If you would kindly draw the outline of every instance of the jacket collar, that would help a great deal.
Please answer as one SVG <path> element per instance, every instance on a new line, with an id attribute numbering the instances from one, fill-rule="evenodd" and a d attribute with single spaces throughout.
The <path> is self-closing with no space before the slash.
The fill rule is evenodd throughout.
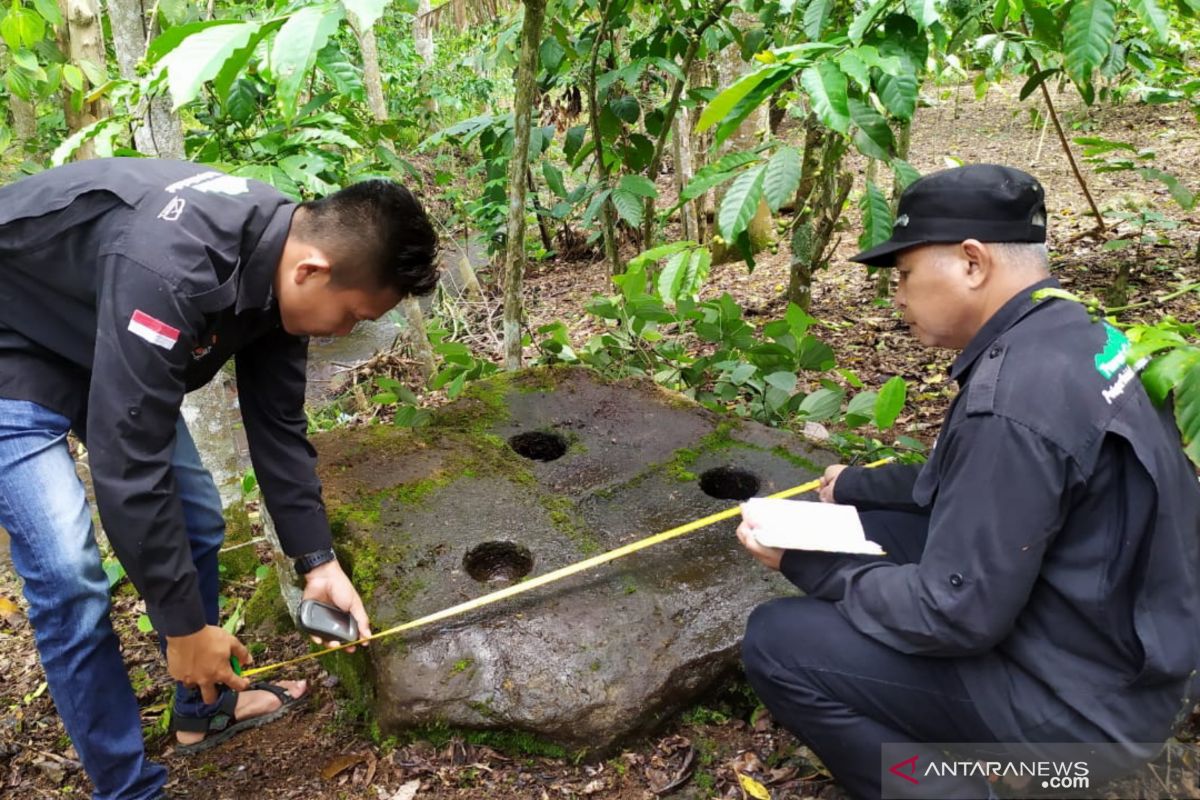
<path id="1" fill-rule="evenodd" d="M 235 312 L 240 313 L 247 309 L 266 309 L 274 304 L 273 282 L 297 205 L 289 202 L 282 205 L 276 209 L 241 270 Z"/>
<path id="2" fill-rule="evenodd" d="M 962 386 L 969 377 L 971 368 L 981 355 L 988 350 L 999 337 L 1036 309 L 1045 305 L 1046 301 L 1035 301 L 1032 296 L 1035 291 L 1046 288 L 1061 288 L 1055 277 L 1048 277 L 1019 291 L 989 318 L 954 361 L 950 369 L 950 377 Z"/>

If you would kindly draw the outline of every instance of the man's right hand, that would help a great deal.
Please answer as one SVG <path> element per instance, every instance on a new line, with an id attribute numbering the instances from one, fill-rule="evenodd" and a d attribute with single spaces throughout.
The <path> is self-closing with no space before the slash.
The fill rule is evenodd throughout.
<path id="1" fill-rule="evenodd" d="M 195 633 L 185 636 L 167 637 L 167 658 L 169 675 L 191 689 L 199 687 L 205 703 L 215 703 L 219 696 L 218 683 L 239 691 L 246 691 L 251 681 L 234 673 L 230 660 L 231 655 L 236 657 L 243 666 L 253 662 L 249 651 L 238 639 L 219 626 L 209 625 Z"/>
<path id="2" fill-rule="evenodd" d="M 846 469 L 846 465 L 830 465 L 825 471 L 820 480 L 819 495 L 821 501 L 827 503 L 835 503 L 834 494 L 834 490 L 836 481 L 841 472 Z"/>

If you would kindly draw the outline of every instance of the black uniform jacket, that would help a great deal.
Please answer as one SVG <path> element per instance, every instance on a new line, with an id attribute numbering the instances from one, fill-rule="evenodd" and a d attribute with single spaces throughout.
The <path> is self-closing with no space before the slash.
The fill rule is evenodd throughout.
<path id="1" fill-rule="evenodd" d="M 1015 296 L 986 323 L 953 364 L 951 375 L 961 384 L 929 461 L 922 468 L 900 465 L 874 470 L 847 468 L 835 484 L 836 501 L 867 508 L 906 509 L 930 514 L 929 536 L 920 564 L 858 563 L 791 552 L 784 558 L 784 573 L 810 594 L 838 601 L 841 612 L 863 633 L 906 653 L 962 658 L 960 668 L 968 691 L 1004 736 L 1035 735 L 1040 726 L 1055 727 L 1042 697 L 1056 697 L 1113 741 L 1161 742 L 1182 703 L 1189 675 L 1200 666 L 1200 484 L 1184 453 L 1170 410 L 1153 406 L 1133 368 L 1126 366 L 1127 339 L 1112 327 L 1092 321 L 1080 305 L 1064 300 L 1033 301 L 1032 290 L 1058 284 L 1050 278 Z"/>
<path id="2" fill-rule="evenodd" d="M 106 159 L 73 163 L 0 188 L 0 397 L 35 401 L 67 417 L 86 444 L 101 518 L 115 551 L 144 599 L 157 630 L 171 636 L 198 631 L 206 624 L 169 462 L 183 394 L 208 382 L 231 356 L 235 359 L 240 408 L 256 474 L 286 550 L 293 556 L 330 546 L 330 532 L 315 472 L 315 452 L 307 440 L 304 395 L 307 340 L 284 332 L 273 297 L 273 281 L 296 205 L 270 187 L 190 163 L 135 159 Z"/>

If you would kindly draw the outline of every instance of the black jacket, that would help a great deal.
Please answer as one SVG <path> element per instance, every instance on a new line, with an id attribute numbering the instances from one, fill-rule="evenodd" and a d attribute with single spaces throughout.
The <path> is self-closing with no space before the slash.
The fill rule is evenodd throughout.
<path id="1" fill-rule="evenodd" d="M 1013 298 L 987 322 L 953 364 L 951 374 L 961 385 L 927 465 L 844 470 L 834 487 L 838 502 L 930 513 L 928 541 L 920 564 L 898 565 L 882 562 L 833 567 L 834 560 L 788 554 L 784 572 L 809 593 L 838 601 L 841 612 L 862 632 L 903 652 L 962 658 L 960 670 L 974 699 L 1003 731 L 1028 731 L 1038 725 L 1036 708 L 1021 707 L 1022 685 L 1046 687 L 1113 740 L 1138 741 L 1134 736 L 1167 736 L 1165 728 L 1181 704 L 1189 675 L 1200 665 L 1200 483 L 1184 454 L 1170 410 L 1154 407 L 1125 358 L 1129 342 L 1112 327 L 1091 321 L 1081 305 L 1061 300 L 1032 301 L 1032 289 L 1058 285 L 1050 278 Z"/>
<path id="2" fill-rule="evenodd" d="M 70 164 L 0 188 L 0 397 L 35 401 L 66 416 L 86 443 L 101 520 L 115 551 L 144 599 L 157 630 L 171 636 L 198 631 L 206 624 L 169 462 L 183 394 L 208 382 L 231 356 L 235 359 L 240 408 L 256 474 L 287 553 L 297 555 L 330 546 L 331 537 L 315 471 L 315 452 L 307 440 L 304 396 L 307 340 L 283 331 L 271 287 L 296 205 L 268 186 L 190 163 L 135 159 L 103 159 Z"/>

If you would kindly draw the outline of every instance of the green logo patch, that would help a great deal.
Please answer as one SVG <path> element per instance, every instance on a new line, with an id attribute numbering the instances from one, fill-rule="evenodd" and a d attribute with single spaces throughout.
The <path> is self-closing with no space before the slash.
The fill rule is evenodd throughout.
<path id="1" fill-rule="evenodd" d="M 1126 358 L 1130 348 L 1130 343 L 1127 337 L 1117 329 L 1107 323 L 1103 323 L 1106 330 L 1107 336 L 1104 349 L 1094 357 L 1096 370 L 1107 379 L 1111 378 L 1126 365 Z"/>

